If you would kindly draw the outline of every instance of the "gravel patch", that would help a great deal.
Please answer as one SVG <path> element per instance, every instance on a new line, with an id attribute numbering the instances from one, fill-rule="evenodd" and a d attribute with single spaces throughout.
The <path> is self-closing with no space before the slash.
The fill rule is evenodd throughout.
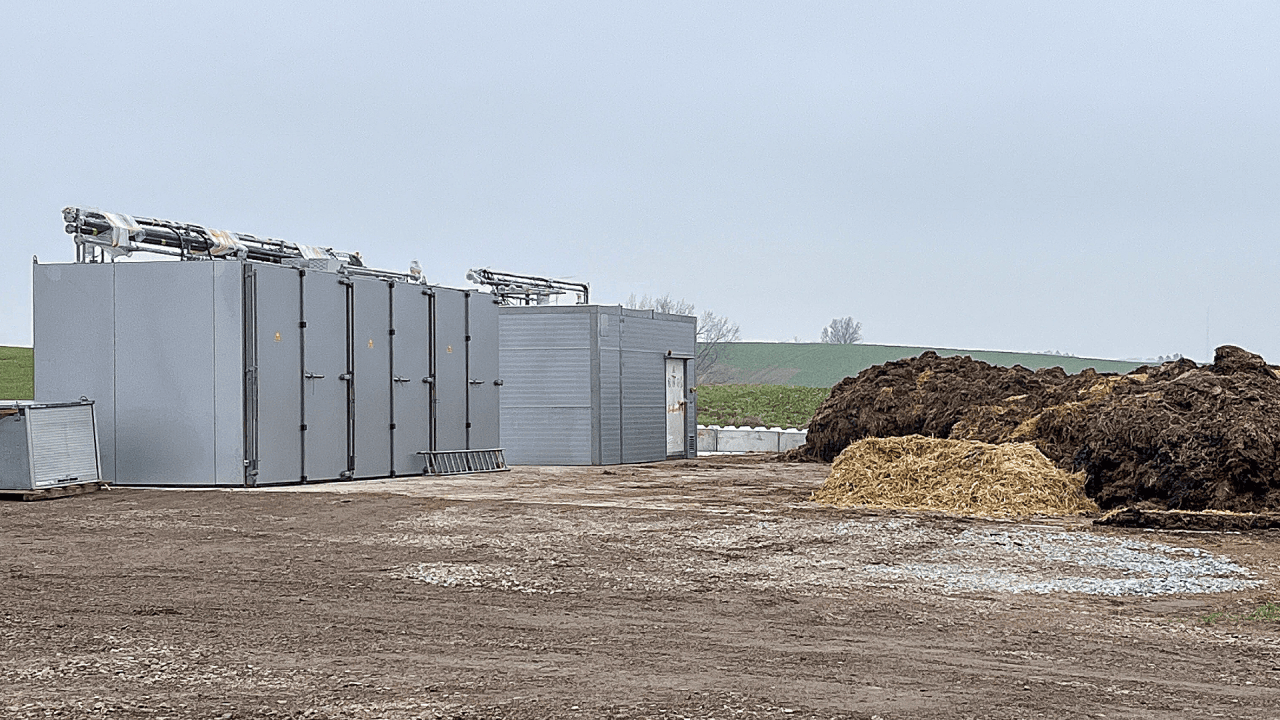
<path id="1" fill-rule="evenodd" d="M 447 563 L 422 563 L 399 570 L 399 576 L 426 584 L 449 588 L 462 587 L 483 588 L 533 594 L 552 594 L 559 591 L 554 582 L 546 578 L 530 578 L 510 567 L 481 566 Z"/>
<path id="2" fill-rule="evenodd" d="M 1232 592 L 1263 585 L 1248 568 L 1200 549 L 1076 530 L 957 522 L 944 518 L 864 517 L 836 523 L 819 518 L 746 516 L 730 520 L 708 519 L 691 526 L 658 517 L 622 525 L 610 522 L 610 511 L 567 513 L 554 519 L 517 514 L 491 524 L 481 515 L 449 508 L 395 524 L 387 534 L 367 538 L 362 542 L 396 545 L 434 556 L 392 572 L 399 577 L 444 588 L 479 588 L 532 594 L 581 593 L 603 588 L 623 592 L 706 592 L 730 587 L 821 596 L 872 587 L 951 595 L 976 592 L 1023 594 L 1075 593 L 1100 596 L 1141 596 Z M 634 553 L 626 564 L 600 566 L 591 558 L 612 552 Z M 468 553 L 466 560 L 440 556 Z"/>
<path id="3" fill-rule="evenodd" d="M 967 530 L 953 539 L 949 545 L 930 552 L 925 561 L 892 566 L 865 566 L 862 570 L 872 577 L 893 580 L 917 580 L 946 592 L 1073 593 L 1114 596 L 1146 596 L 1185 593 L 1213 593 L 1243 590 L 1264 584 L 1247 569 L 1231 561 L 1196 548 L 1177 547 L 1159 543 L 1094 535 L 1083 532 L 1058 532 L 1023 529 L 1008 531 L 985 528 Z"/>

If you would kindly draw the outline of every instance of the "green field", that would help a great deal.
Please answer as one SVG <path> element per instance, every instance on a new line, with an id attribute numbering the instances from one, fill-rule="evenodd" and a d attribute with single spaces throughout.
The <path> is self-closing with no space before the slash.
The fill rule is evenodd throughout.
<path id="1" fill-rule="evenodd" d="M 721 344 L 718 362 L 706 382 L 730 384 L 756 384 L 830 388 L 847 376 L 852 376 L 870 366 L 917 356 L 930 349 L 942 356 L 966 355 L 989 364 L 1007 367 L 1017 365 L 1032 369 L 1057 366 L 1072 374 L 1091 367 L 1099 372 L 1127 373 L 1143 363 L 1041 354 L 861 344 L 785 343 L 742 342 Z"/>
<path id="2" fill-rule="evenodd" d="M 835 383 L 873 365 L 916 356 L 930 348 L 859 344 L 845 345 L 810 343 L 728 343 L 723 346 L 714 379 L 725 386 L 702 384 L 699 389 L 698 422 L 704 424 L 736 425 L 757 423 L 744 421 L 755 418 L 767 426 L 797 427 L 807 422 Z M 994 365 L 1007 366 L 1019 364 L 1031 369 L 1059 366 L 1071 374 L 1090 366 L 1101 372 L 1129 372 L 1140 363 L 1035 354 L 945 349 L 933 349 L 941 355 L 967 355 Z M 0 347 L 0 399 L 32 399 L 34 395 L 33 350 L 25 347 Z"/>
<path id="3" fill-rule="evenodd" d="M 34 365 L 33 348 L 0 346 L 0 399 L 34 399 Z"/>
<path id="4" fill-rule="evenodd" d="M 697 420 L 699 424 L 729 426 L 803 427 L 809 422 L 817 408 L 830 394 L 829 388 L 818 388 L 772 385 L 700 385 L 697 394 Z"/>

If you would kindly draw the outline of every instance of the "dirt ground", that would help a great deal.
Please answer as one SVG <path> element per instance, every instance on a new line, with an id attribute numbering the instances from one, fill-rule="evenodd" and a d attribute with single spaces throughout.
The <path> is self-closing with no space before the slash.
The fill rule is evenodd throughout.
<path id="1" fill-rule="evenodd" d="M 618 468 L 520 468 L 502 474 L 227 491 L 117 489 L 52 501 L 0 504 L 0 718 L 22 718 L 1036 718 L 1280 717 L 1280 622 L 1245 619 L 1250 612 L 1280 597 L 1280 532 L 1226 534 L 1094 528 L 1080 518 L 999 522 L 917 514 L 834 510 L 808 502 L 827 466 L 713 457 Z M 1189 558 L 1165 563 L 1180 573 L 1210 556 L 1240 566 L 1221 581 L 1230 592 L 1139 596 L 1044 590 L 1063 580 L 1126 588 L 1135 571 L 1083 563 L 1051 549 L 1060 545 L 1083 546 L 1092 557 Z"/>

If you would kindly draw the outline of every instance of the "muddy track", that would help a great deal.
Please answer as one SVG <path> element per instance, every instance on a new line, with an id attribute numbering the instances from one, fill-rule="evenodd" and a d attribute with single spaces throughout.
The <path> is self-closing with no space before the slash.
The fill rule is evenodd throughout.
<path id="1" fill-rule="evenodd" d="M 914 514 L 835 511 L 806 501 L 826 473 L 822 465 L 712 459 L 604 469 L 531 469 L 467 478 L 351 483 L 267 491 L 115 490 L 45 503 L 0 503 L 0 715 L 7 718 L 598 718 L 770 718 L 1273 717 L 1280 692 L 1280 625 L 1241 618 L 1274 597 L 1280 566 L 1280 534 L 1270 530 L 1235 534 L 1150 532 L 1092 526 L 1077 518 L 1005 523 Z M 1019 556 L 1025 539 L 1065 537 L 1102 545 L 1195 549 L 1239 566 L 1244 589 L 1212 594 L 1121 595 L 964 589 L 931 568 L 951 568 L 963 556 L 961 573 L 1008 583 L 1075 576 L 1126 577 L 1126 571 Z"/>

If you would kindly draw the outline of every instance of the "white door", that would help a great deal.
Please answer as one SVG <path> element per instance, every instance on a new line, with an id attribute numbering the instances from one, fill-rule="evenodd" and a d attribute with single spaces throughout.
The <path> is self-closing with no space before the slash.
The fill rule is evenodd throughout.
<path id="1" fill-rule="evenodd" d="M 685 360 L 666 358 L 666 448 L 668 457 L 685 457 L 686 410 L 687 404 L 685 397 Z"/>

